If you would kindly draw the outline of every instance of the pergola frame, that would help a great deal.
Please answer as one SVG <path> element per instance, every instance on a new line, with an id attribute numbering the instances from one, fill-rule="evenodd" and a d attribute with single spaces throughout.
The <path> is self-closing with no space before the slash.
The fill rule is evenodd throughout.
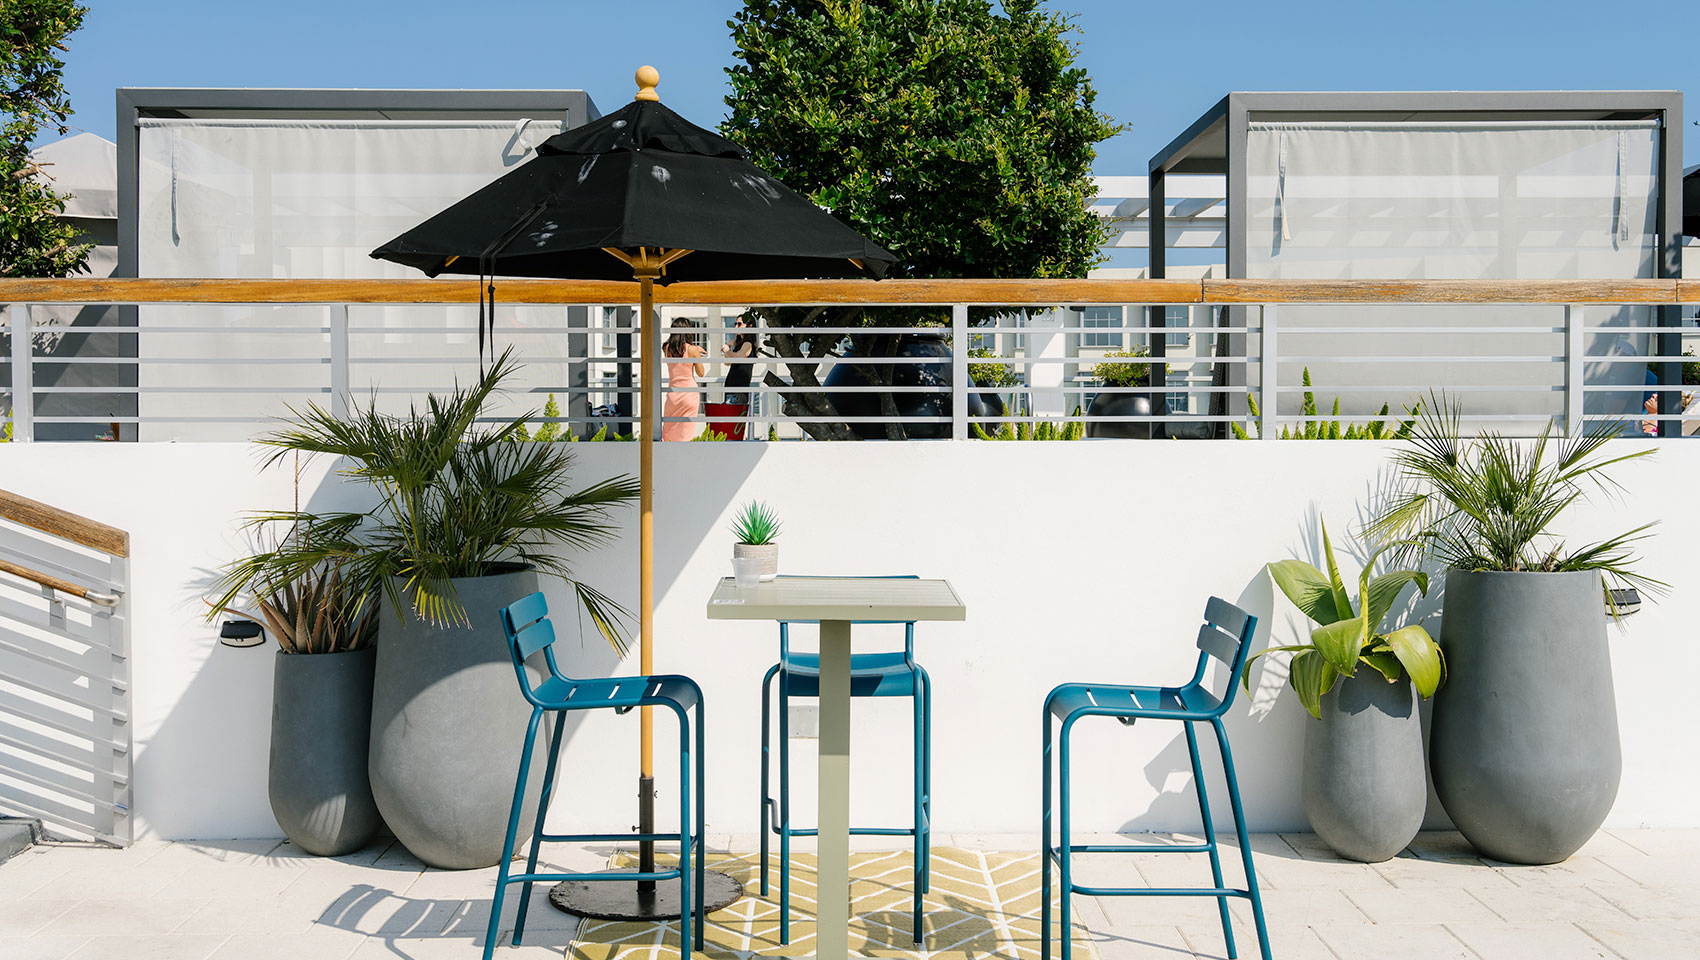
<path id="1" fill-rule="evenodd" d="M 1252 120 L 1472 121 L 1493 120 L 1654 120 L 1660 129 L 1655 228 L 1659 236 L 1657 263 L 1658 278 L 1680 278 L 1683 216 L 1682 95 L 1679 91 L 1444 91 L 1352 92 L 1230 92 L 1149 161 L 1149 277 L 1166 278 L 1166 241 L 1165 177 L 1171 174 L 1214 174 L 1226 177 L 1226 278 L 1245 279 L 1247 270 L 1246 227 L 1248 211 L 1246 145 Z M 1658 354 L 1680 354 L 1681 309 L 1673 306 L 1658 307 L 1659 325 L 1672 331 L 1659 334 Z M 1673 391 L 1660 396 L 1661 411 L 1678 402 L 1682 364 L 1667 360 L 1656 364 L 1659 387 Z M 1154 412 L 1166 412 L 1163 363 L 1151 364 Z M 1227 329 L 1246 329 L 1246 307 L 1228 307 Z M 1149 336 L 1152 357 L 1166 355 L 1165 336 Z M 1151 328 L 1164 326 L 1163 311 L 1154 309 L 1146 321 Z M 1660 436 L 1675 436 L 1680 424 L 1659 422 Z"/>

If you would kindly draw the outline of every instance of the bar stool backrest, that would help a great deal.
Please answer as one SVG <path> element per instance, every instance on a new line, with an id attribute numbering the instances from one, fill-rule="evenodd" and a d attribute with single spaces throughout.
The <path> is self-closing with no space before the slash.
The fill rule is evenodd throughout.
<path id="1" fill-rule="evenodd" d="M 1208 601 L 1196 643 L 1201 652 L 1190 687 L 1201 689 L 1206 669 L 1211 658 L 1215 658 L 1228 667 L 1226 689 L 1219 696 L 1208 690 L 1220 705 L 1211 712 L 1219 716 L 1230 707 L 1239 684 L 1237 680 L 1243 667 L 1257 623 L 1257 618 L 1231 603 L 1212 596 Z"/>
<path id="2" fill-rule="evenodd" d="M 522 692 L 528 701 L 540 706 L 524 661 L 542 649 L 550 673 L 557 679 L 572 680 L 560 671 L 553 652 L 555 636 L 544 596 L 541 592 L 535 592 L 501 609 L 500 615 L 510 654 Z"/>

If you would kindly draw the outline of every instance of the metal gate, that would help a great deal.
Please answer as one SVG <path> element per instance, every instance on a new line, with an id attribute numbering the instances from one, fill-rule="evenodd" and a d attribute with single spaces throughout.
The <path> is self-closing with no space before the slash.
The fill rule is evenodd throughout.
<path id="1" fill-rule="evenodd" d="M 128 536 L 124 531 L 0 490 L 0 812 L 39 818 L 52 834 L 122 845 L 130 844 L 131 744 L 127 610 Z"/>

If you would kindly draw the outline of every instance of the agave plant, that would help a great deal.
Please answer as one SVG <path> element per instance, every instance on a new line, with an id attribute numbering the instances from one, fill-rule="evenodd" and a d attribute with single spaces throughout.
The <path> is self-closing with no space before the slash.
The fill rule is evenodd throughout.
<path id="1" fill-rule="evenodd" d="M 256 514 L 250 524 L 286 523 L 294 532 L 276 551 L 233 567 L 223 583 L 229 596 L 251 591 L 256 584 L 299 582 L 312 571 L 330 568 L 371 595 L 387 594 L 399 610 L 409 609 L 434 624 L 468 625 L 452 579 L 486 575 L 511 564 L 528 564 L 567 581 L 598 631 L 623 655 L 627 612 L 611 598 L 573 576 L 564 554 L 606 543 L 613 535 L 610 510 L 635 498 L 638 485 L 629 477 L 611 478 L 574 491 L 566 488 L 575 453 L 569 444 L 509 442 L 532 413 L 486 427 L 481 416 L 494 391 L 517 369 L 510 350 L 503 353 L 477 383 L 428 399 L 424 411 L 414 407 L 403 417 L 378 412 L 375 401 L 344 418 L 314 404 L 291 410 L 293 423 L 258 440 L 274 450 L 264 461 L 269 466 L 294 453 L 337 456 L 341 475 L 374 488 L 378 502 L 367 511 L 316 513 L 290 511 Z"/>
<path id="2" fill-rule="evenodd" d="M 765 545 L 773 543 L 779 532 L 781 524 L 776 515 L 764 502 L 752 500 L 744 505 L 733 518 L 732 529 L 737 543 L 749 545 Z"/>
<path id="3" fill-rule="evenodd" d="M 1289 669 L 1289 683 L 1307 711 L 1320 720 L 1320 699 L 1333 688 L 1341 676 L 1353 677 L 1360 665 L 1366 665 L 1390 683 L 1398 683 L 1408 673 L 1419 695 L 1426 699 L 1444 682 L 1445 666 L 1441 650 L 1424 628 L 1416 624 L 1382 633 L 1382 624 L 1406 586 L 1415 583 L 1420 594 L 1428 593 L 1428 576 L 1418 570 L 1394 570 L 1370 577 L 1376 561 L 1397 543 L 1380 546 L 1366 559 L 1359 575 L 1359 606 L 1355 608 L 1346 591 L 1324 523 L 1322 535 L 1327 574 L 1296 558 L 1267 564 L 1272 580 L 1295 605 L 1317 624 L 1307 644 L 1271 647 L 1253 656 L 1242 670 L 1241 683 L 1249 688 L 1250 661 L 1272 652 L 1294 652 Z"/>
<path id="4" fill-rule="evenodd" d="M 234 565 L 219 582 L 227 589 L 218 601 L 211 603 L 212 615 L 228 612 L 264 622 L 285 653 L 310 654 L 349 652 L 367 648 L 375 640 L 377 629 L 376 595 L 364 591 L 354 579 L 344 575 L 343 564 L 335 563 L 311 569 L 298 578 L 281 582 L 272 579 L 278 568 L 272 564 L 278 550 L 260 552 Z M 243 590 L 251 590 L 258 615 L 236 605 Z"/>
<path id="5" fill-rule="evenodd" d="M 1603 449 L 1616 431 L 1595 432 L 1558 441 L 1554 458 L 1551 422 L 1533 441 L 1517 441 L 1489 431 L 1473 439 L 1460 439 L 1461 406 L 1438 399 L 1431 403 L 1405 447 L 1393 456 L 1407 486 L 1369 524 L 1371 534 L 1413 544 L 1406 557 L 1424 553 L 1448 567 L 1463 570 L 1548 572 L 1596 570 L 1621 585 L 1660 589 L 1666 585 L 1631 569 L 1638 559 L 1632 546 L 1653 524 L 1645 524 L 1620 535 L 1571 550 L 1548 530 L 1565 510 L 1592 492 L 1614 492 L 1618 488 L 1605 472 L 1611 466 L 1653 454 L 1650 448 L 1620 454 Z"/>

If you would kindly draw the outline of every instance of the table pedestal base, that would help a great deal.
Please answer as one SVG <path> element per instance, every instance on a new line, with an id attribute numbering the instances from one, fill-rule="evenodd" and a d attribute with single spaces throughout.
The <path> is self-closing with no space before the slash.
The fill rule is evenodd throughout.
<path id="1" fill-rule="evenodd" d="M 640 898 L 637 883 L 614 880 L 600 881 L 564 881 L 551 888 L 549 901 L 557 908 L 577 916 L 608 920 L 659 920 L 676 919 L 681 916 L 680 881 L 675 878 L 655 882 L 654 894 Z M 737 880 L 721 872 L 710 870 L 705 875 L 704 912 L 710 913 L 728 906 L 742 897 L 745 891 Z M 634 873 L 631 869 L 607 871 L 611 875 Z"/>

